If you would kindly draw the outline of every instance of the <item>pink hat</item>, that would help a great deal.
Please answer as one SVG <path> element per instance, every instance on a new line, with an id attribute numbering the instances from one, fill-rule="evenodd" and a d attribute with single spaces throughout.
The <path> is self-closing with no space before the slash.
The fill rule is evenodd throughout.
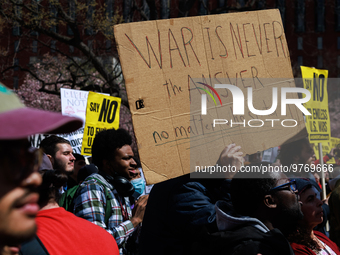
<path id="1" fill-rule="evenodd" d="M 64 116 L 59 113 L 52 112 L 25 107 L 20 101 L 17 95 L 0 83 L 0 140 L 9 140 L 22 139 L 34 134 L 38 134 L 49 133 L 53 134 L 68 133 L 79 129 L 83 123 L 81 119 L 73 117 Z"/>

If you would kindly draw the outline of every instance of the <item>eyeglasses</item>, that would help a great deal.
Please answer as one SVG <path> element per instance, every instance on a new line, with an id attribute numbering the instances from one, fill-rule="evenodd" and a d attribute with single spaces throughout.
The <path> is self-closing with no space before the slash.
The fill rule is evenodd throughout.
<path id="1" fill-rule="evenodd" d="M 269 192 L 272 192 L 282 190 L 290 190 L 292 192 L 296 192 L 297 190 L 296 182 L 293 178 L 293 180 L 289 180 L 291 181 L 278 186 L 271 189 L 270 190 Z"/>
<path id="2" fill-rule="evenodd" d="M 40 165 L 42 161 L 42 157 L 43 153 L 40 149 L 30 148 L 27 140 L 17 140 L 15 141 L 1 141 L 0 151 L 1 155 L 2 167 L 6 166 L 5 169 L 9 169 L 5 172 L 8 172 L 7 177 L 10 181 L 17 183 L 25 179 L 34 172 L 37 172 Z"/>

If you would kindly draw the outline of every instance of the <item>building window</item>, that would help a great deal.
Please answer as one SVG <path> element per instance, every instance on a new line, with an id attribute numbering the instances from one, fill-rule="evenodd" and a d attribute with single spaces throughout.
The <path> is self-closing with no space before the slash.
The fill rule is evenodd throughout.
<path id="1" fill-rule="evenodd" d="M 87 24 L 87 28 L 85 30 L 85 34 L 88 35 L 92 35 L 94 34 L 93 29 L 91 26 L 91 25 L 93 22 L 94 9 L 94 5 L 93 0 L 88 0 L 87 5 L 88 7 L 86 17 Z"/>
<path id="2" fill-rule="evenodd" d="M 162 1 L 161 10 L 161 18 L 164 19 L 169 19 L 170 15 L 170 11 L 171 5 L 170 7 L 171 1 L 169 0 L 164 0 Z M 204 2 L 206 5 L 206 7 L 209 7 L 209 1 L 204 0 Z M 202 6 L 203 1 L 200 1 Z"/>
<path id="3" fill-rule="evenodd" d="M 56 41 L 54 40 L 51 41 L 51 47 L 50 45 L 51 49 L 51 52 L 55 52 L 56 50 Z"/>
<path id="4" fill-rule="evenodd" d="M 97 57 L 97 59 L 102 65 L 103 63 L 103 58 L 101 57 Z"/>
<path id="5" fill-rule="evenodd" d="M 106 69 L 110 68 L 111 70 L 112 66 L 112 62 L 110 57 L 106 57 L 105 59 L 104 57 L 104 63 L 103 61 L 104 66 Z"/>
<path id="6" fill-rule="evenodd" d="M 244 7 L 245 6 L 245 2 L 247 1 L 244 0 L 238 0 L 236 1 L 238 6 L 240 7 Z M 207 2 L 206 0 L 205 2 Z"/>
<path id="7" fill-rule="evenodd" d="M 19 42 L 17 39 L 14 43 L 14 51 L 15 53 L 19 52 Z"/>
<path id="8" fill-rule="evenodd" d="M 94 40 L 88 40 L 88 43 L 87 44 L 90 50 L 91 49 L 92 51 L 93 41 Z"/>
<path id="9" fill-rule="evenodd" d="M 316 32 L 324 32 L 325 30 L 325 11 L 324 0 L 316 0 Z"/>
<path id="10" fill-rule="evenodd" d="M 20 26 L 18 25 L 14 25 L 12 29 L 13 36 L 20 36 L 21 34 Z"/>
<path id="11" fill-rule="evenodd" d="M 19 60 L 20 59 L 16 58 L 14 60 L 14 71 L 18 71 L 19 69 Z"/>
<path id="12" fill-rule="evenodd" d="M 82 59 L 78 57 L 73 57 L 73 59 L 76 63 L 81 64 L 82 63 Z"/>
<path id="13" fill-rule="evenodd" d="M 126 24 L 127 23 L 131 22 L 131 13 L 130 15 L 131 11 L 132 1 L 130 0 L 126 0 L 122 2 L 124 3 L 123 6 L 123 18 Z M 151 16 L 149 11 L 149 17 Z M 148 4 L 145 5 L 148 6 Z M 148 2 L 147 0 L 146 3 Z"/>
<path id="14" fill-rule="evenodd" d="M 37 57 L 33 57 L 35 56 L 29 58 L 29 64 L 32 65 L 36 63 L 37 63 L 38 60 Z"/>
<path id="15" fill-rule="evenodd" d="M 322 50 L 323 48 L 323 38 L 322 37 L 318 37 L 317 40 L 317 49 Z"/>
<path id="16" fill-rule="evenodd" d="M 38 46 L 38 42 L 35 40 L 33 41 L 32 42 L 32 52 L 37 53 Z"/>
<path id="17" fill-rule="evenodd" d="M 298 37 L 297 40 L 297 46 L 298 50 L 303 50 L 303 38 L 302 37 Z"/>
<path id="18" fill-rule="evenodd" d="M 336 31 L 340 31 L 340 0 L 336 0 L 336 6 L 335 10 L 336 20 L 335 29 Z"/>
<path id="19" fill-rule="evenodd" d="M 13 79 L 13 87 L 16 91 L 18 89 L 19 81 L 19 77 L 18 76 L 14 76 Z"/>
<path id="20" fill-rule="evenodd" d="M 286 12 L 285 4 L 285 0 L 277 0 L 276 4 L 278 9 L 279 9 L 281 16 L 283 25 L 285 28 L 285 10 Z"/>
<path id="21" fill-rule="evenodd" d="M 222 9 L 223 10 L 219 13 L 226 13 L 226 7 L 225 9 L 226 2 L 229 0 L 218 0 L 218 7 Z"/>
<path id="22" fill-rule="evenodd" d="M 40 10 L 39 3 L 40 0 L 31 0 L 31 4 L 30 8 L 32 9 L 32 18 L 30 19 L 39 19 L 39 14 Z M 32 30 L 30 34 L 33 36 L 37 36 L 40 34 L 36 31 Z"/>
<path id="23" fill-rule="evenodd" d="M 70 53 L 74 53 L 74 46 L 69 46 L 69 51 Z"/>
<path id="24" fill-rule="evenodd" d="M 70 26 L 68 24 L 67 26 L 67 35 L 74 35 L 74 34 Z"/>
<path id="25" fill-rule="evenodd" d="M 303 56 L 298 56 L 297 61 L 297 63 L 299 67 L 303 65 Z"/>
<path id="26" fill-rule="evenodd" d="M 111 40 L 106 40 L 105 45 L 106 43 L 106 52 L 111 52 Z"/>
<path id="27" fill-rule="evenodd" d="M 323 68 L 323 59 L 322 55 L 319 55 L 317 58 L 317 68 Z"/>
<path id="28" fill-rule="evenodd" d="M 106 12 L 107 18 L 111 21 L 113 17 L 113 0 L 107 0 L 105 1 L 106 3 Z"/>
<path id="29" fill-rule="evenodd" d="M 208 1 L 206 0 L 202 0 L 204 1 L 200 1 L 200 4 L 199 15 L 206 15 L 208 14 L 207 9 L 209 5 L 208 6 Z M 239 6 L 243 7 L 244 5 L 244 0 L 239 0 L 237 1 Z"/>
<path id="30" fill-rule="evenodd" d="M 50 4 L 50 9 L 51 21 L 51 25 L 50 30 L 55 33 L 57 33 L 57 28 L 58 30 L 57 24 L 58 20 L 57 22 L 58 11 L 57 13 L 57 8 L 54 4 Z"/>
<path id="31" fill-rule="evenodd" d="M 19 36 L 21 35 L 21 31 L 19 23 L 15 22 L 14 22 L 12 30 L 13 36 Z M 23 17 L 22 16 L 22 7 L 17 5 L 14 8 L 14 14 L 19 18 Z M 22 3 L 22 0 L 19 0 L 18 3 Z"/>
<path id="32" fill-rule="evenodd" d="M 107 19 L 110 23 L 113 19 L 114 14 L 113 9 L 113 4 L 114 0 L 105 0 L 106 8 L 105 12 L 106 14 Z M 108 27 L 110 28 L 106 29 L 106 33 L 110 35 L 113 34 L 113 29 L 112 27 Z"/>
<path id="33" fill-rule="evenodd" d="M 295 27 L 296 32 L 305 32 L 305 4 L 304 0 L 297 0 L 296 3 L 295 16 L 296 14 L 296 29 Z"/>
<path id="34" fill-rule="evenodd" d="M 149 21 L 150 19 L 150 10 L 149 5 L 148 5 L 146 0 L 143 0 L 144 12 L 146 16 L 148 19 Z M 126 8 L 124 5 L 124 10 L 125 12 L 125 8 Z M 124 14 L 125 16 L 125 13 Z"/>
<path id="35" fill-rule="evenodd" d="M 75 6 L 75 2 L 73 1 L 69 1 L 69 13 L 68 11 L 70 18 L 71 16 L 71 19 L 75 20 L 76 15 Z M 70 35 L 74 35 L 74 34 L 70 26 L 68 24 L 67 29 L 67 34 Z"/>
<path id="36" fill-rule="evenodd" d="M 266 0 L 259 0 L 257 4 L 258 9 L 266 9 Z"/>

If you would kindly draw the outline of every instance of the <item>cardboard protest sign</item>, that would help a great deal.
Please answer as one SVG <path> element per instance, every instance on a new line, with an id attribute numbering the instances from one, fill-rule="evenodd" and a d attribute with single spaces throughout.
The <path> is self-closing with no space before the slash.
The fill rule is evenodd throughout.
<path id="1" fill-rule="evenodd" d="M 244 153 L 250 154 L 280 145 L 298 134 L 304 134 L 304 120 L 301 112 L 295 105 L 287 104 L 281 110 L 281 104 L 277 104 L 277 99 L 288 95 L 285 91 L 281 93 L 283 86 L 295 90 L 288 49 L 279 10 L 264 10 L 266 11 L 247 12 L 132 23 L 116 25 L 114 31 L 127 90 L 130 107 L 141 160 L 145 176 L 148 184 L 156 183 L 188 173 L 196 166 L 215 164 L 223 148 L 233 142 L 241 146 Z M 252 94 L 252 106 L 259 111 L 269 109 L 270 114 L 258 114 L 247 106 L 249 99 L 246 94 Z M 235 93 L 221 85 L 224 84 L 232 85 Z M 297 93 L 289 93 L 289 98 L 298 99 Z M 236 94 L 240 95 L 240 100 L 232 100 Z M 207 114 L 203 115 L 203 110 L 204 102 Z M 215 119 L 222 120 L 216 125 Z M 242 95 L 247 99 L 242 102 Z"/>
<path id="2" fill-rule="evenodd" d="M 89 92 L 87 103 L 86 114 L 86 120 L 84 129 L 84 133 L 82 143 L 82 155 L 86 155 L 91 156 L 91 149 L 94 137 L 100 131 L 104 129 L 108 129 L 113 128 L 117 129 L 119 126 L 119 117 L 121 101 L 121 98 L 113 97 L 93 92 Z"/>
<path id="3" fill-rule="evenodd" d="M 328 70 L 322 70 L 301 66 L 301 69 L 304 87 L 309 90 L 312 96 L 310 100 L 306 103 L 304 105 L 311 114 L 311 115 L 306 117 L 306 125 L 307 131 L 309 135 L 309 139 L 311 143 L 328 142 L 331 137 L 330 131 L 331 133 L 328 105 L 327 80 L 328 76 Z"/>

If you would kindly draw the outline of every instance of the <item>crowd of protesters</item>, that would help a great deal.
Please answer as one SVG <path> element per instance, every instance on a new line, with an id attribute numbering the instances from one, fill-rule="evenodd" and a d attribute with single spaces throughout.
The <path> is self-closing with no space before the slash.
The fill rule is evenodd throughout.
<path id="1" fill-rule="evenodd" d="M 0 254 L 142 254 L 283 254 L 340 254 L 340 170 L 334 165 L 334 171 L 327 178 L 327 198 L 321 199 L 322 187 L 319 183 L 319 176 L 305 170 L 303 175 L 270 171 L 260 175 L 244 171 L 228 172 L 223 178 L 209 179 L 191 179 L 189 174 L 156 184 L 149 194 L 145 195 L 145 183 L 141 166 L 131 147 L 132 139 L 128 132 L 122 129 L 110 129 L 99 132 L 93 142 L 91 164 L 86 163 L 87 159 L 73 152 L 69 141 L 53 134 L 41 142 L 40 149 L 30 147 L 27 136 L 42 133 L 54 134 L 71 132 L 83 126 L 81 119 L 24 107 L 14 93 L 0 83 Z M 275 164 L 312 166 L 318 164 L 307 137 L 294 142 L 280 146 L 280 153 Z M 217 164 L 221 166 L 233 166 L 239 170 L 245 162 L 241 147 L 230 143 L 220 154 Z M 254 166 L 268 164 L 255 157 L 247 164 Z M 326 161 L 339 155 L 333 150 L 323 159 Z"/>

